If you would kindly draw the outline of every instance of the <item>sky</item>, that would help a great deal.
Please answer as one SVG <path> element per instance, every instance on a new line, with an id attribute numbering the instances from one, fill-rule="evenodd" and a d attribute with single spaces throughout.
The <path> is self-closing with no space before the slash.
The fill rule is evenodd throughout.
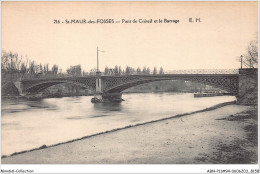
<path id="1" fill-rule="evenodd" d="M 232 69 L 241 67 L 237 57 L 246 52 L 247 45 L 252 40 L 256 39 L 258 33 L 257 2 L 2 2 L 2 50 L 15 52 L 39 63 L 52 65 L 57 64 L 64 72 L 71 65 L 81 64 L 83 70 L 87 71 L 96 67 L 97 47 L 105 53 L 99 51 L 100 69 L 104 70 L 105 66 L 112 67 L 118 65 L 124 68 L 128 65 L 135 68 L 140 67 L 163 67 L 165 71 L 184 69 Z M 113 19 L 114 23 L 92 24 L 65 24 L 66 19 L 70 21 L 72 19 L 83 19 L 95 21 L 98 19 Z M 152 19 L 153 23 L 143 23 L 139 23 L 139 19 Z M 171 20 L 179 20 L 179 23 L 164 23 L 164 19 Z M 122 23 L 123 19 L 132 21 L 136 19 L 138 23 Z M 189 18 L 195 19 L 199 17 L 201 22 L 189 22 Z M 154 23 L 157 19 L 162 19 L 163 23 Z M 54 20 L 60 20 L 60 24 L 54 24 Z M 116 20 L 121 23 L 115 23 Z"/>

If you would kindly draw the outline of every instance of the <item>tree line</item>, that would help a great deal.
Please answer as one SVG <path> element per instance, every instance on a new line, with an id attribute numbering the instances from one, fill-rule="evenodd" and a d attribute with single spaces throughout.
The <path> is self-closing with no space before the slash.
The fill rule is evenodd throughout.
<path id="1" fill-rule="evenodd" d="M 20 78 L 24 79 L 25 78 L 39 78 L 44 77 L 42 78 L 55 77 L 76 76 L 88 75 L 89 74 L 84 71 L 82 71 L 81 65 L 70 66 L 66 71 L 67 72 L 62 72 L 62 71 L 56 63 L 52 67 L 48 64 L 43 64 L 39 63 L 39 64 L 34 61 L 31 61 L 28 57 L 20 56 L 17 53 L 2 51 L 1 60 L 1 72 L 2 78 L 6 78 L 15 79 Z"/>
<path id="2" fill-rule="evenodd" d="M 68 67 L 64 73 L 56 63 L 52 67 L 48 64 L 42 64 L 35 61 L 30 60 L 27 56 L 18 55 L 17 53 L 2 51 L 1 60 L 1 75 L 3 83 L 5 80 L 10 81 L 14 81 L 18 79 L 25 79 L 42 78 L 65 77 L 96 75 L 96 69 L 94 68 L 89 71 L 89 72 L 82 70 L 81 65 L 75 65 Z M 104 72 L 101 74 L 110 75 L 120 75 L 143 74 L 164 74 L 163 68 L 160 66 L 159 72 L 155 66 L 152 71 L 149 67 L 138 68 L 136 69 L 132 67 L 128 66 L 124 69 L 120 68 L 122 67 L 117 65 L 113 68 L 108 68 L 106 65 Z"/>
<path id="3" fill-rule="evenodd" d="M 49 67 L 49 64 L 38 64 L 34 61 L 29 60 L 28 57 L 19 56 L 17 53 L 2 51 L 1 60 L 1 70 L 2 78 L 28 78 L 32 78 L 48 76 L 52 77 L 58 75 L 56 74 L 61 74 L 62 70 L 57 67 L 59 66 L 55 64 L 51 67 Z"/>
<path id="4" fill-rule="evenodd" d="M 250 41 L 246 49 L 246 52 L 242 55 L 239 57 L 239 61 L 241 62 L 241 67 L 243 66 L 247 68 L 257 68 L 258 66 L 258 40 L 256 39 L 251 41 Z"/>
<path id="5" fill-rule="evenodd" d="M 143 67 L 142 69 L 139 67 L 136 69 L 132 67 L 128 66 L 124 69 L 120 68 L 122 67 L 117 65 L 113 68 L 108 68 L 106 65 L 104 72 L 105 75 L 137 75 L 135 74 L 139 75 L 144 74 L 142 75 L 157 74 L 164 74 L 164 71 L 162 67 L 161 66 L 158 73 L 157 68 L 158 67 L 154 67 L 152 71 L 151 70 L 149 67 Z"/>

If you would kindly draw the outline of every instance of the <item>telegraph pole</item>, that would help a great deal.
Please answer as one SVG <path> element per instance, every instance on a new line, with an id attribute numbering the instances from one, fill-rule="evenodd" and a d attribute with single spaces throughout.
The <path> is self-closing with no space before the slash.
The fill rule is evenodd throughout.
<path id="1" fill-rule="evenodd" d="M 99 69 L 99 59 L 98 55 L 100 55 L 98 53 L 100 52 L 105 53 L 105 51 L 102 51 L 98 49 L 98 46 L 97 48 L 97 73 L 100 72 Z"/>
<path id="2" fill-rule="evenodd" d="M 99 70 L 99 52 L 105 52 L 100 50 L 99 50 L 97 46 L 97 64 L 96 79 L 96 94 L 99 94 L 95 97 L 101 99 L 101 97 L 102 96 L 98 95 L 102 93 L 102 87 L 101 83 L 102 85 L 101 76 L 101 72 Z"/>

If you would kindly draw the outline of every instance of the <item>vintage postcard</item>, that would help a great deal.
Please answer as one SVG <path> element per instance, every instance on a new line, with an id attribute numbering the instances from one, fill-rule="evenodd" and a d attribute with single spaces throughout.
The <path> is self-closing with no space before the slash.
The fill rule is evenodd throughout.
<path id="1" fill-rule="evenodd" d="M 127 168 L 122 168 L 120 172 L 167 172 L 190 173 L 194 172 L 211 173 L 259 173 L 258 160 L 258 1 L 213 1 L 203 2 L 157 1 L 123 2 L 80 1 L 76 2 L 64 1 L 1 1 L 1 8 L 1 137 L 1 173 L 14 173 L 71 172 L 75 173 L 90 172 L 88 167 L 100 164 L 114 164 L 101 171 L 102 166 L 94 168 L 91 172 L 115 172 L 114 165 L 123 164 Z M 131 170 L 134 164 L 146 164 L 146 169 Z M 40 166 L 47 163 L 50 167 Z M 29 164 L 38 164 L 38 168 Z M 219 169 L 215 164 L 223 165 Z M 81 164 L 78 169 L 74 164 Z M 15 167 L 21 163 L 23 167 Z M 168 164 L 165 168 L 163 164 Z"/>

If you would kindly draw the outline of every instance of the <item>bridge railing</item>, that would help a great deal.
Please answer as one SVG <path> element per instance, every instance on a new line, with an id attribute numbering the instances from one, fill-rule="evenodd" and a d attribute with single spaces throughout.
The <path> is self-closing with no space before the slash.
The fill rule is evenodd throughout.
<path id="1" fill-rule="evenodd" d="M 191 70 L 176 70 L 166 71 L 162 73 L 159 73 L 153 74 L 153 72 L 148 73 L 138 72 L 133 72 L 126 74 L 106 74 L 102 73 L 101 75 L 108 76 L 112 76 L 129 75 L 152 75 L 169 74 L 239 74 L 239 69 L 193 69 Z"/>
<path id="2" fill-rule="evenodd" d="M 166 71 L 161 74 L 239 74 L 239 70 L 237 69 L 195 69 L 191 70 L 176 70 Z M 54 76 L 49 77 L 47 76 L 37 76 L 37 74 L 33 76 L 25 76 L 20 78 L 20 80 L 25 80 L 44 79 L 56 79 L 60 78 L 79 77 L 92 77 L 96 76 L 94 74 L 81 76 L 73 76 L 65 74 Z M 134 75 L 160 75 L 160 73 L 154 74 L 153 73 L 153 72 L 148 73 L 136 72 L 132 72 L 128 74 L 106 74 L 102 72 L 101 75 L 104 76 L 115 76 Z"/>
<path id="3" fill-rule="evenodd" d="M 239 74 L 239 69 L 194 69 L 192 70 L 176 70 L 166 71 L 163 73 L 168 74 Z"/>

